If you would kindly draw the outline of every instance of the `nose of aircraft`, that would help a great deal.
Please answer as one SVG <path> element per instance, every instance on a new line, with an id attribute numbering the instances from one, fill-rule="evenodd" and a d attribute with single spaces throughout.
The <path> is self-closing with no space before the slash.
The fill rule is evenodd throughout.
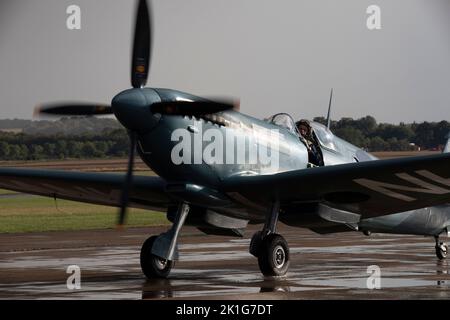
<path id="1" fill-rule="evenodd" d="M 113 112 L 122 125 L 126 127 L 127 129 L 139 132 L 144 132 L 152 128 L 157 123 L 157 119 L 153 115 L 150 110 L 150 106 L 154 103 L 162 101 L 159 96 L 152 88 L 144 88 L 142 89 L 131 89 L 123 91 L 114 97 L 111 104 Z"/>

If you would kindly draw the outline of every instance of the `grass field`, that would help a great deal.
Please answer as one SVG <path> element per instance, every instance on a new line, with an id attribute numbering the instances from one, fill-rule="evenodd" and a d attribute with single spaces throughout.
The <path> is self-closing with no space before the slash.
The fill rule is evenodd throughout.
<path id="1" fill-rule="evenodd" d="M 404 157 L 422 156 L 438 154 L 441 152 L 439 151 L 390 151 L 388 152 L 376 152 L 372 153 L 372 154 L 381 159 L 397 158 Z"/>
<path id="2" fill-rule="evenodd" d="M 0 189 L 0 196 L 2 195 L 6 195 L 15 194 L 17 193 L 13 191 Z"/>
<path id="3" fill-rule="evenodd" d="M 118 208 L 88 204 L 62 200 L 56 201 L 52 198 L 26 195 L 7 190 L 0 189 L 0 233 L 42 232 L 47 231 L 81 230 L 115 228 L 118 217 Z M 111 173 L 122 172 L 126 167 L 126 160 L 120 159 L 112 160 L 63 161 L 47 162 L 1 162 L 0 167 L 24 167 L 38 169 L 79 170 L 78 171 Z M 130 209 L 127 218 L 126 227 L 138 227 L 164 225 L 169 223 L 165 217 L 165 213 L 160 213 L 137 209 Z M 135 175 L 155 175 L 152 171 L 138 166 Z"/>
<path id="4" fill-rule="evenodd" d="M 118 216 L 118 209 L 110 207 L 80 203 L 71 201 L 61 200 L 56 201 L 51 198 L 23 195 L 13 197 L 6 197 L 0 198 L 0 233 L 51 231 L 64 230 L 78 230 L 97 229 L 114 228 L 116 224 Z M 164 213 L 160 213 L 137 209 L 130 209 L 127 218 L 127 227 L 164 225 L 168 224 Z"/>

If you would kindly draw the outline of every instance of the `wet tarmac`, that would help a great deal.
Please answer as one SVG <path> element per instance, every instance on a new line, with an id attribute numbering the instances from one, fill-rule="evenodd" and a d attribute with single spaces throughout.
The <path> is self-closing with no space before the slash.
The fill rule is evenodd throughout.
<path id="1" fill-rule="evenodd" d="M 450 265 L 445 261 L 441 262 L 434 256 L 434 239 L 414 236 L 398 236 L 374 234 L 370 238 L 358 233 L 346 233 L 322 236 L 310 231 L 282 226 L 279 231 L 284 235 L 290 245 L 291 263 L 289 273 L 283 278 L 264 278 L 259 271 L 256 259 L 248 253 L 249 239 L 257 227 L 251 227 L 241 239 L 204 235 L 190 227 L 183 228 L 180 246 L 180 257 L 168 280 L 146 280 L 141 272 L 139 264 L 139 252 L 141 244 L 149 235 L 162 233 L 166 228 L 139 228 L 122 231 L 107 230 L 18 234 L 0 234 L 0 299 L 212 299 L 236 300 L 241 299 L 450 299 Z M 81 273 L 81 289 L 68 290 L 66 282 L 69 276 L 66 269 L 72 265 L 80 266 Z M 368 266 L 379 266 L 380 276 L 379 289 L 368 289 L 378 283 Z"/>

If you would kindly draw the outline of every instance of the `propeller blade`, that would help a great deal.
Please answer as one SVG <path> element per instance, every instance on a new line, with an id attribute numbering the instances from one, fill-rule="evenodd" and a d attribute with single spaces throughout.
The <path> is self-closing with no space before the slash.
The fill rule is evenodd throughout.
<path id="1" fill-rule="evenodd" d="M 124 225 L 129 201 L 129 193 L 132 185 L 134 158 L 136 146 L 136 142 L 137 138 L 135 132 L 130 132 L 129 137 L 130 135 L 130 149 L 129 154 L 127 171 L 122 191 L 121 201 L 119 215 L 118 226 L 119 228 Z"/>
<path id="2" fill-rule="evenodd" d="M 65 104 L 51 104 L 47 105 L 39 106 L 35 108 L 35 115 L 39 115 L 44 114 L 48 115 L 65 116 L 78 116 L 101 115 L 105 115 L 112 114 L 112 108 L 107 105 L 81 104 L 74 104 L 69 103 Z"/>
<path id="3" fill-rule="evenodd" d="M 149 8 L 146 0 L 140 0 L 137 11 L 132 58 L 132 69 L 131 80 L 133 88 L 140 88 L 144 87 L 147 81 L 149 70 L 149 66 L 151 50 L 151 32 Z"/>
<path id="4" fill-rule="evenodd" d="M 172 115 L 187 115 L 198 116 L 206 114 L 211 114 L 228 110 L 239 110 L 239 102 L 223 101 L 208 101 L 172 101 L 160 102 L 152 104 L 151 109 L 151 113 L 158 113 Z"/>

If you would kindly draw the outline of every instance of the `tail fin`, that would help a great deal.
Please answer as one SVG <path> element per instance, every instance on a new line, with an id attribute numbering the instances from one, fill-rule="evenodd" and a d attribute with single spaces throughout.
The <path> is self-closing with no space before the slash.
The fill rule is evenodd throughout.
<path id="1" fill-rule="evenodd" d="M 443 150 L 443 153 L 450 153 L 450 131 L 447 136 L 446 135 L 447 140 L 446 144 Z"/>

